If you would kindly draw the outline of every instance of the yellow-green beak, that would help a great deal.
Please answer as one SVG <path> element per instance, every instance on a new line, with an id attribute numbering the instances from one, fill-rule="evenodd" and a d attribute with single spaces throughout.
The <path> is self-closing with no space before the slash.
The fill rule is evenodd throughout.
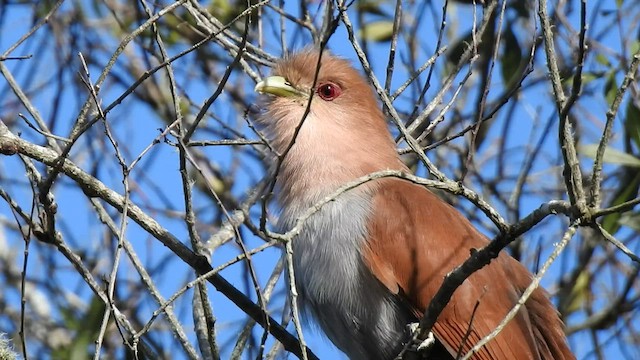
<path id="1" fill-rule="evenodd" d="M 269 94 L 282 97 L 305 97 L 308 95 L 293 86 L 282 76 L 272 76 L 265 78 L 261 81 L 255 86 L 254 91 L 263 94 Z"/>

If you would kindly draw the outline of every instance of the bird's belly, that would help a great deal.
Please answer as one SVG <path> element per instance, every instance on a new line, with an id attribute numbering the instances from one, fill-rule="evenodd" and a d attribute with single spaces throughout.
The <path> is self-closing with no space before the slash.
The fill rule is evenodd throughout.
<path id="1" fill-rule="evenodd" d="M 330 339 L 335 344 L 352 359 L 389 359 L 394 357 L 401 348 L 406 324 L 412 320 L 409 313 L 396 296 L 387 290 L 371 273 L 362 258 L 360 250 L 366 240 L 366 225 L 369 213 L 366 199 L 345 196 L 326 205 L 317 213 L 308 219 L 300 235 L 293 240 L 294 258 L 294 270 L 299 303 L 305 314 L 313 317 Z"/>

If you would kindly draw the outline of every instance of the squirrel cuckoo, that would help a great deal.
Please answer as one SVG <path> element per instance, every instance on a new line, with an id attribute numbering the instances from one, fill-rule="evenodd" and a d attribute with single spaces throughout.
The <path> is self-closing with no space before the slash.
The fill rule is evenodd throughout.
<path id="1" fill-rule="evenodd" d="M 476 230 L 463 215 L 425 188 L 397 178 L 384 178 L 368 182 L 341 194 L 305 221 L 301 232 L 293 241 L 293 265 L 301 307 L 316 320 L 332 342 L 352 359 L 392 359 L 400 352 L 407 337 L 407 325 L 418 321 L 448 272 L 465 261 L 472 250 L 488 245 L 488 239 Z M 409 172 L 400 158 L 374 94 L 367 81 L 345 60 L 323 53 L 316 79 L 319 52 L 308 50 L 287 57 L 276 64 L 271 76 L 256 84 L 256 92 L 270 95 L 265 103 L 265 111 L 258 121 L 277 152 L 284 155 L 277 179 L 278 199 L 282 209 L 279 224 L 282 230 L 288 230 L 305 211 L 346 183 L 373 172 L 389 169 Z M 499 324 L 531 281 L 531 274 L 518 262 L 503 252 L 487 266 L 470 276 L 456 291 L 432 329 L 436 342 L 429 355 L 430 359 L 454 359 L 459 353 L 463 354 Z M 537 289 L 515 317 L 500 334 L 474 355 L 473 359 L 572 359 L 558 314 L 542 289 Z M 311 96 L 309 111 L 304 117 Z"/>

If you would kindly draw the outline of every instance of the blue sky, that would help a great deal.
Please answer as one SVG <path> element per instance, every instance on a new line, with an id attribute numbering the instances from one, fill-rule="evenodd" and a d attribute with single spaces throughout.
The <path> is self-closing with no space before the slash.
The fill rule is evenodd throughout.
<path id="1" fill-rule="evenodd" d="M 144 203 L 146 210 L 175 235 L 186 242 L 188 235 L 182 218 L 163 212 L 167 209 L 184 210 L 177 153 L 173 147 L 162 143 L 155 146 L 131 174 L 136 186 L 131 199 L 136 203 Z M 56 190 L 61 228 L 70 244 L 75 248 L 90 252 L 112 252 L 103 248 L 104 229 L 94 214 L 89 212 L 86 196 L 68 179 L 62 177 Z M 516 109 L 523 123 L 510 127 L 505 137 L 513 156 L 507 163 L 512 174 L 516 175 L 523 160 L 523 152 L 517 151 L 539 137 L 542 129 L 533 120 L 554 116 L 555 109 L 549 101 L 550 83 L 531 84 Z M 130 163 L 157 137 L 159 127 L 163 126 L 154 110 L 129 98 L 109 114 L 116 138 L 126 148 L 125 157 Z M 164 296 L 168 297 L 194 276 L 183 263 L 133 222 L 129 222 L 127 236 L 148 268 L 161 268 L 155 279 Z M 64 81 L 70 88 L 59 89 L 45 85 L 43 91 L 32 92 L 32 100 L 45 119 L 55 109 L 52 100 L 57 91 L 63 91 L 62 110 L 57 113 L 56 134 L 66 135 L 86 96 L 73 90 L 72 83 L 79 81 L 73 72 L 68 72 Z M 263 176 L 261 165 L 248 154 L 239 155 L 227 147 L 209 147 L 201 150 L 211 162 L 225 171 L 239 162 L 245 165 L 234 180 L 233 194 L 240 197 Z M 99 164 L 98 178 L 122 193 L 122 177 L 113 153 L 81 141 L 72 156 L 86 171 Z M 561 156 L 554 136 L 543 144 L 548 162 L 536 163 L 537 191 L 524 198 L 522 205 L 523 216 L 550 198 L 539 190 L 556 180 L 559 174 L 547 169 Z M 172 64 L 181 90 L 193 104 L 201 104 L 216 89 L 216 84 L 191 80 L 196 70 L 191 68 L 196 59 L 193 53 Z M 214 312 L 218 318 L 220 342 L 234 337 L 245 317 L 231 302 L 215 291 L 211 291 Z M 0 30 L 0 48 L 3 52 L 30 28 L 29 7 L 11 6 Z M 17 183 L 3 182 L 2 186 L 27 208 L 32 197 L 24 177 L 14 175 L 24 173 L 23 167 L 16 157 L 1 157 L 0 168 L 3 178 L 18 179 Z M 46 38 L 46 32 L 38 32 L 12 55 L 36 53 L 57 65 L 56 56 L 67 55 L 68 49 L 58 48 Z M 29 271 L 34 277 L 47 278 L 45 259 L 51 257 L 55 263 L 68 267 L 66 260 L 45 244 L 32 242 Z M 226 124 L 236 127 L 246 136 L 255 137 L 246 125 L 237 125 L 242 122 L 240 111 L 228 105 L 230 98 L 224 93 L 209 111 Z M 608 106 L 598 85 L 587 84 L 584 90 L 594 95 L 580 102 L 581 113 L 597 114 L 602 121 Z M 306 325 L 305 338 L 309 346 L 323 359 L 340 358 L 340 353 L 317 331 Z M 34 79 L 19 62 L 6 63 L 21 84 L 31 81 L 28 87 L 34 88 L 50 79 L 47 61 L 43 61 Z M 88 302 L 92 295 L 73 269 L 54 274 L 56 282 Z M 428 48 L 422 50 L 418 64 L 433 53 L 440 19 L 436 16 L 421 23 L 418 32 Z M 566 225 L 566 220 L 555 218 L 544 222 L 527 236 L 532 251 L 538 242 L 548 244 L 555 242 L 545 237 Z M 389 43 L 369 43 L 370 60 L 377 78 L 384 82 Z M 471 6 L 459 6 L 450 8 L 448 21 L 452 31 L 460 35 L 470 28 Z M 96 33 L 94 37 L 104 51 L 95 56 L 99 63 L 90 67 L 92 80 L 96 79 L 109 54 L 118 46 L 112 35 Z M 340 25 L 328 45 L 333 53 L 353 60 L 359 66 L 344 28 Z M 253 257 L 263 286 L 280 254 L 277 249 L 269 249 Z M 237 265 L 222 271 L 223 276 L 254 299 L 254 295 L 243 268 Z M 199 220 L 204 235 L 213 232 L 207 225 L 215 215 L 210 198 L 196 196 L 195 205 L 203 208 Z M 495 172 L 499 155 L 488 144 L 479 158 L 487 175 Z M 125 88 L 108 78 L 100 94 L 104 104 L 110 104 Z M 555 281 L 562 268 L 573 263 L 571 246 L 542 284 L 548 285 Z M 191 292 L 176 301 L 176 310 L 183 322 L 190 324 Z M 0 106 L 10 104 L 19 112 L 26 113 L 15 101 L 5 81 L 0 81 Z M 235 257 L 239 250 L 233 246 L 225 246 L 216 251 L 213 257 L 214 266 Z M 237 70 L 230 81 L 234 84 L 241 84 L 257 104 L 251 79 Z M 614 52 L 620 51 L 620 34 L 615 29 L 598 40 Z M 599 123 L 586 118 L 584 142 L 589 143 L 599 140 Z M 137 283 L 139 277 L 125 260 L 119 270 L 119 282 Z M 587 335 L 572 337 L 572 346 L 579 359 L 592 358 L 581 344 Z M 279 319 L 284 296 L 281 284 L 272 302 L 273 316 Z M 290 49 L 302 48 L 310 39 L 290 32 Z M 534 74 L 546 72 L 543 50 L 538 48 Z M 490 99 L 500 93 L 502 86 L 498 67 L 496 67 Z M 399 66 L 392 83 L 392 90 L 403 82 L 408 74 Z M 140 302 L 140 312 L 150 315 L 157 305 L 147 299 Z M 243 233 L 248 249 L 263 243 L 244 229 Z M 21 124 L 23 138 L 41 143 L 40 137 Z M 491 137 L 497 138 L 506 115 L 499 113 Z M 8 245 L 22 252 L 22 240 L 15 236 L 8 236 Z M 607 358 L 618 358 L 620 353 L 616 345 L 606 346 Z M 590 31 L 596 35 L 611 22 L 601 19 Z M 13 218 L 8 206 L 1 202 L 0 215 L 4 220 Z M 110 256 L 104 256 L 105 263 L 98 264 L 98 273 L 108 274 Z M 457 158 L 453 157 L 450 166 L 442 170 L 454 178 Z M 434 96 L 441 78 L 436 76 L 426 98 Z M 284 11 L 297 15 L 297 4 L 288 1 Z M 274 56 L 280 56 L 276 41 L 265 49 Z M 13 325 L 0 316 L 0 329 L 12 329 Z M 595 58 L 587 58 L 588 69 L 599 69 Z M 211 134 L 204 131 L 196 134 L 196 139 L 211 139 Z M 580 26 L 576 13 L 567 20 L 575 27 Z M 532 35 L 522 32 L 515 34 L 522 43 Z M 602 9 L 616 9 L 616 2 L 603 3 Z M 177 44 L 171 50 L 171 56 L 183 49 L 185 45 Z M 87 6 L 91 21 L 98 21 L 98 15 Z M 73 5 L 67 1 L 60 11 L 70 12 Z M 506 181 L 500 184 L 507 192 L 514 182 Z M 400 43 L 398 55 L 406 55 L 406 46 Z M 116 68 L 128 66 L 124 57 L 116 64 Z M 175 343 L 169 333 L 161 337 L 170 344 Z M 437 63 L 437 73 L 446 67 L 444 60 Z M 399 99 L 397 106 L 406 108 L 407 99 Z M 448 149 L 427 153 L 435 158 Z M 72 53 L 70 57 L 79 70 L 78 57 Z M 546 247 L 542 249 L 542 259 L 553 249 Z M 19 297 L 14 292 L 8 299 L 17 303 Z M 452 144 L 459 147 L 466 139 L 459 139 Z M 590 159 L 583 158 L 586 168 L 590 167 Z M 480 217 L 478 225 L 487 224 L 486 219 Z M 253 206 L 252 213 L 259 213 L 259 206 Z M 210 44 L 214 52 L 220 51 L 215 44 Z M 490 236 L 492 230 L 479 226 Z M 21 266 L 22 258 L 18 256 L 15 263 Z M 394 8 L 386 6 L 385 10 L 391 14 Z M 98 139 L 101 130 L 93 129 Z M 167 81 L 163 75 L 155 81 Z M 614 135 L 613 145 L 620 146 Z M 188 331 L 190 338 L 194 339 L 193 331 Z M 590 14 L 594 4 L 588 3 Z M 273 23 L 264 23 L 267 30 Z M 460 206 L 471 207 L 467 201 Z M 463 115 L 472 110 L 462 109 Z M 606 330 L 604 336 L 614 333 Z M 615 130 L 622 125 L 617 121 Z M 262 334 L 258 328 L 253 333 Z"/>

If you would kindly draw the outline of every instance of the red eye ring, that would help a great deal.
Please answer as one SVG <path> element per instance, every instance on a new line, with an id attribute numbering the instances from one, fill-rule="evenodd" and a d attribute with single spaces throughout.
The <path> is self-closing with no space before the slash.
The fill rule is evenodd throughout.
<path id="1" fill-rule="evenodd" d="M 321 84 L 317 87 L 316 92 L 320 98 L 326 101 L 331 101 L 335 99 L 341 95 L 342 89 L 336 84 L 331 82 L 327 82 Z"/>

